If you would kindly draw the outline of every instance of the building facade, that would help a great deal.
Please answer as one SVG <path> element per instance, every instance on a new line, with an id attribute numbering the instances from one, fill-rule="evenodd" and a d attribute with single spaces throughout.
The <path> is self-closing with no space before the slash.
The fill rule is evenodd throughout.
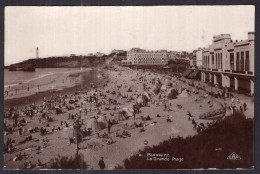
<path id="1" fill-rule="evenodd" d="M 122 64 L 125 65 L 166 65 L 168 62 L 168 55 L 166 50 L 156 51 L 148 51 L 141 49 L 138 48 L 134 48 L 127 52 L 127 60 L 122 60 Z"/>
<path id="2" fill-rule="evenodd" d="M 196 65 L 198 68 L 202 68 L 202 63 L 203 55 L 203 51 L 204 50 L 200 49 L 196 51 Z"/>
<path id="3" fill-rule="evenodd" d="M 201 77 L 202 81 L 207 82 L 212 82 L 216 85 L 219 85 L 223 87 L 233 88 L 237 91 L 243 91 L 252 95 L 254 94 L 254 44 L 255 46 L 254 38 L 255 32 L 248 32 L 248 39 L 243 41 L 232 41 L 230 34 L 222 34 L 218 36 L 213 36 L 213 43 L 209 47 L 202 49 L 202 65 L 200 69 L 201 71 Z M 200 57 L 200 55 L 197 56 Z"/>

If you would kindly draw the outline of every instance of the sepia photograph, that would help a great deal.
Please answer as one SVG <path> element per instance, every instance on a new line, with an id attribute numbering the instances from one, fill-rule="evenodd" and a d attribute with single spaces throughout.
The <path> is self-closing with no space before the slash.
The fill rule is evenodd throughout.
<path id="1" fill-rule="evenodd" d="M 238 170 L 255 168 L 254 157 L 254 96 L 255 74 L 255 5 L 221 5 L 201 6 L 197 5 L 181 6 L 167 5 L 169 6 L 8 6 L 4 8 L 4 83 L 3 164 L 4 170 L 49 170 L 68 169 L 91 170 L 175 169 L 231 169 Z"/>

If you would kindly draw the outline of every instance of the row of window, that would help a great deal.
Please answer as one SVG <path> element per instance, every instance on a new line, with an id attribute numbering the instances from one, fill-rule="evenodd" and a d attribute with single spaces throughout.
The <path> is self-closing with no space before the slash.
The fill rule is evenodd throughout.
<path id="1" fill-rule="evenodd" d="M 236 63 L 234 60 L 234 53 L 229 53 L 230 59 L 230 70 L 243 71 L 249 71 L 250 62 L 249 55 L 249 51 L 242 51 L 238 52 L 235 52 L 236 58 Z M 216 53 L 215 56 L 216 59 L 214 59 L 214 55 L 215 54 L 211 55 L 211 60 L 213 70 L 214 69 L 222 69 L 223 62 L 222 61 L 222 53 Z M 204 68 L 210 68 L 210 57 L 208 54 L 207 56 L 203 56 L 202 63 Z"/>
<path id="2" fill-rule="evenodd" d="M 249 71 L 250 63 L 249 55 L 249 51 L 242 51 L 240 52 L 236 52 L 236 63 L 234 60 L 234 53 L 230 53 L 230 62 L 231 70 L 242 71 Z"/>
<path id="3" fill-rule="evenodd" d="M 160 61 L 165 59 L 162 58 L 158 58 L 160 59 L 156 58 L 134 58 L 134 60 L 159 60 Z"/>

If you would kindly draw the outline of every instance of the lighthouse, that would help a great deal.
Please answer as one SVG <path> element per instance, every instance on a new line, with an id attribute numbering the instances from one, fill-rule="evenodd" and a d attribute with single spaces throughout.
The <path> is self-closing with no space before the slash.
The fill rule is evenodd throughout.
<path id="1" fill-rule="evenodd" d="M 39 57 L 39 48 L 37 46 L 36 51 L 36 59 L 40 58 Z"/>

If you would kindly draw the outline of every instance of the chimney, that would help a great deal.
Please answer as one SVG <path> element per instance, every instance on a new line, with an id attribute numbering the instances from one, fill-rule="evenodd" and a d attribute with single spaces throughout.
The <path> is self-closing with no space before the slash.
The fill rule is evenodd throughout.
<path id="1" fill-rule="evenodd" d="M 255 39 L 255 32 L 248 32 L 248 40 L 250 41 L 254 41 Z"/>

